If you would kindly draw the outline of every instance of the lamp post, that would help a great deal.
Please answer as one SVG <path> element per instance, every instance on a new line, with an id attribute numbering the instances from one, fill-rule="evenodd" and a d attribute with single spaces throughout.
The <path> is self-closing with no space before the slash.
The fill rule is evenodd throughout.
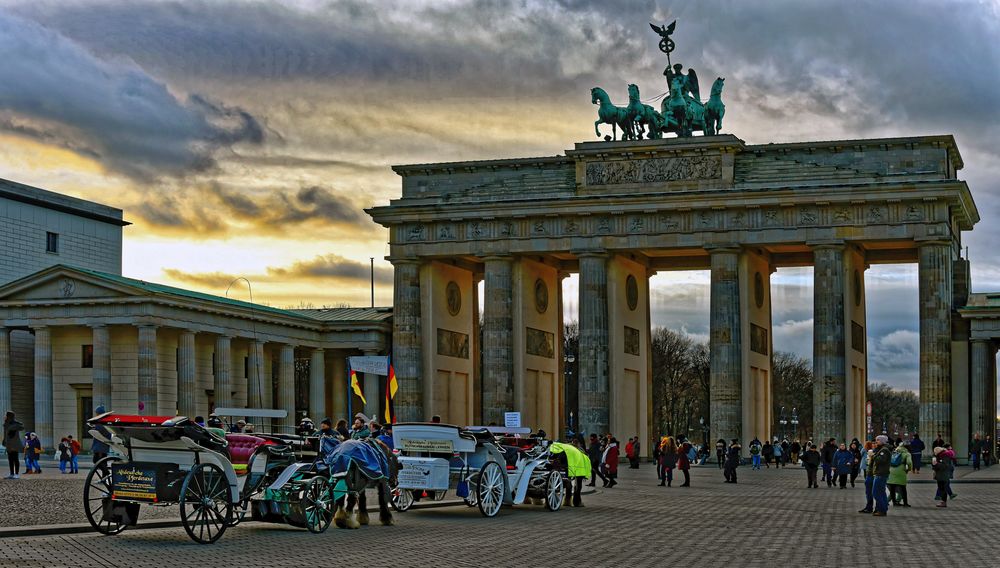
<path id="1" fill-rule="evenodd" d="M 573 402 L 570 398 L 570 387 L 573 383 L 573 368 L 572 364 L 576 361 L 574 354 L 564 349 L 564 354 L 563 358 L 564 364 L 564 386 L 563 390 L 564 400 L 564 406 L 567 410 L 567 437 L 575 434 L 573 421 L 574 415 L 572 403 Z"/>
<path id="2" fill-rule="evenodd" d="M 794 439 L 798 439 L 798 431 L 799 419 L 796 406 L 792 408 L 791 421 L 793 432 Z"/>
<path id="3" fill-rule="evenodd" d="M 785 407 L 781 405 L 779 413 L 780 434 L 782 440 L 785 436 L 785 429 L 788 422 L 785 413 Z"/>

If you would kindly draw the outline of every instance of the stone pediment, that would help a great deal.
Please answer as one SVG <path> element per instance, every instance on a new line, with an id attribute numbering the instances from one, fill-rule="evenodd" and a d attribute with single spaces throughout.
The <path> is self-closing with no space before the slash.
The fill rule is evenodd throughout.
<path id="1" fill-rule="evenodd" d="M 21 301 L 68 300 L 89 299 L 118 298 L 136 295 L 143 295 L 143 291 L 118 283 L 105 280 L 92 274 L 67 267 L 57 266 L 39 272 L 0 287 L 0 302 Z"/>

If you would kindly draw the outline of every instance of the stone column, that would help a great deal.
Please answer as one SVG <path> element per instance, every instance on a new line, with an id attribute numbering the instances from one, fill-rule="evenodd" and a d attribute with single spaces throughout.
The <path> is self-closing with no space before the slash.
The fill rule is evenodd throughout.
<path id="1" fill-rule="evenodd" d="M 738 264 L 740 249 L 735 247 L 723 247 L 709 250 L 711 258 L 710 311 L 710 399 L 711 429 L 714 439 L 740 439 L 741 443 L 747 443 L 742 438 L 742 372 L 741 317 L 739 294 Z"/>
<path id="2" fill-rule="evenodd" d="M 393 362 L 399 386 L 394 406 L 400 422 L 426 420 L 424 413 L 422 365 L 420 279 L 420 265 L 417 261 L 393 261 L 394 269 L 393 341 Z"/>
<path id="3" fill-rule="evenodd" d="M 325 353 L 322 348 L 312 349 L 310 361 L 309 384 L 309 415 L 316 425 L 327 415 L 326 407 L 325 360 Z"/>
<path id="4" fill-rule="evenodd" d="M 814 440 L 820 443 L 834 437 L 838 442 L 844 439 L 846 431 L 846 419 L 845 320 L 844 244 L 830 244 L 814 246 L 814 347 L 813 351 L 814 383 L 813 401 L 814 411 Z"/>
<path id="5" fill-rule="evenodd" d="M 51 332 L 49 328 L 43 326 L 35 328 L 34 363 L 34 430 L 38 436 L 44 449 L 49 450 L 53 449 L 53 389 Z"/>
<path id="6" fill-rule="evenodd" d="M 214 353 L 215 365 L 214 388 L 214 406 L 217 408 L 233 407 L 231 367 L 231 346 L 232 336 L 221 335 L 216 337 L 215 355 Z"/>
<path id="7" fill-rule="evenodd" d="M 579 431 L 588 435 L 594 433 L 601 435 L 609 431 L 610 415 L 608 305 L 607 280 L 607 254 L 602 252 L 584 252 L 577 255 L 579 259 L 579 326 L 578 381 Z M 620 436 L 624 433 L 614 433 Z"/>
<path id="8" fill-rule="evenodd" d="M 139 415 L 154 416 L 158 414 L 157 354 L 156 326 L 150 325 L 139 325 L 138 330 L 138 373 L 137 378 L 138 390 Z"/>
<path id="9" fill-rule="evenodd" d="M 988 358 L 994 354 L 988 339 L 973 339 L 971 343 L 970 410 L 970 434 L 979 433 L 984 439 L 987 434 L 995 438 L 995 433 L 991 432 L 990 427 L 991 422 L 988 417 L 994 415 L 989 406 L 990 395 L 988 383 L 991 379 L 989 375 L 992 367 Z M 995 376 L 992 379 L 995 383 Z"/>
<path id="10" fill-rule="evenodd" d="M 252 340 L 249 346 L 248 361 L 248 393 L 247 391 L 248 408 L 262 409 L 265 408 L 265 389 L 270 389 L 270 382 L 269 377 L 265 378 L 264 359 L 264 341 L 256 340 Z"/>
<path id="11" fill-rule="evenodd" d="M 333 390 L 331 399 L 333 407 L 329 416 L 336 420 L 342 418 L 348 418 L 347 413 L 347 397 L 348 381 L 346 373 L 346 362 L 342 351 L 336 351 L 331 363 L 332 379 L 331 386 Z M 398 392 L 396 400 L 399 400 L 402 386 Z M 420 418 L 417 420 L 424 420 L 424 418 Z M 397 369 L 397 378 L 398 376 L 398 366 Z"/>
<path id="12" fill-rule="evenodd" d="M 380 396 L 383 396 L 379 388 L 379 376 L 373 373 L 364 373 L 361 378 L 362 382 L 362 389 L 365 397 L 366 403 L 363 410 L 368 417 L 373 417 L 377 420 L 381 421 L 379 414 L 379 405 Z M 364 351 L 364 356 L 369 357 L 378 355 L 377 351 Z"/>
<path id="13" fill-rule="evenodd" d="M 933 440 L 939 433 L 949 437 L 952 431 L 951 410 L 951 350 L 952 254 L 951 244 L 947 242 L 926 242 L 919 246 L 919 268 L 920 366 L 919 370 L 920 402 L 920 435 Z"/>
<path id="14" fill-rule="evenodd" d="M 280 352 L 280 361 L 278 381 L 278 401 L 277 408 L 287 412 L 287 417 L 277 422 L 280 427 L 279 433 L 289 434 L 293 433 L 295 422 L 295 384 L 294 353 L 295 347 L 291 345 L 282 345 Z"/>
<path id="15" fill-rule="evenodd" d="M 487 424 L 504 424 L 504 412 L 515 411 L 513 372 L 513 317 L 512 310 L 513 298 L 512 261 L 510 257 L 487 257 L 485 261 L 484 314 L 482 355 L 483 359 L 483 421 Z"/>
<path id="16" fill-rule="evenodd" d="M 93 404 L 95 411 L 99 407 L 104 407 L 105 411 L 113 411 L 112 405 L 111 350 L 110 330 L 105 324 L 92 325 L 93 361 L 92 372 Z"/>
<path id="17" fill-rule="evenodd" d="M 193 419 L 197 412 L 196 407 L 197 393 L 196 356 L 196 332 L 189 330 L 182 330 L 179 335 L 178 344 L 178 366 L 177 370 L 178 384 L 178 397 L 177 406 L 179 415 L 188 417 Z"/>
<path id="18" fill-rule="evenodd" d="M 4 327 L 0 327 L 0 413 L 4 414 L 13 408 L 12 399 L 11 351 L 10 348 L 10 330 Z"/>

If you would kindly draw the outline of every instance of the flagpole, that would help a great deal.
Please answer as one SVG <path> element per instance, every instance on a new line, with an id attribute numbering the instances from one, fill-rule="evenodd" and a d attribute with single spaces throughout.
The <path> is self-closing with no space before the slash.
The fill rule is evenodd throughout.
<path id="1" fill-rule="evenodd" d="M 350 362 L 350 358 L 348 357 L 346 362 L 347 370 L 347 406 L 348 422 L 351 423 L 353 415 L 352 406 L 352 397 L 353 399 L 351 374 L 352 370 Z"/>

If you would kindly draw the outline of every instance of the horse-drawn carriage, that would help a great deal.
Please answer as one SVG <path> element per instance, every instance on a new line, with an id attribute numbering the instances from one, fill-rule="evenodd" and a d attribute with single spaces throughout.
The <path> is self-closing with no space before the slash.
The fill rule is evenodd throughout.
<path id="1" fill-rule="evenodd" d="M 565 497 L 566 485 L 563 474 L 555 467 L 546 441 L 514 437 L 531 433 L 528 428 L 464 428 L 451 425 L 427 423 L 401 423 L 393 426 L 394 445 L 399 451 L 398 483 L 393 489 L 393 503 L 399 511 L 405 511 L 412 505 L 414 493 L 434 493 L 434 498 L 452 489 L 471 507 L 478 507 L 483 516 L 495 517 L 503 505 L 521 504 L 528 500 L 541 500 L 550 511 L 560 510 Z"/>

